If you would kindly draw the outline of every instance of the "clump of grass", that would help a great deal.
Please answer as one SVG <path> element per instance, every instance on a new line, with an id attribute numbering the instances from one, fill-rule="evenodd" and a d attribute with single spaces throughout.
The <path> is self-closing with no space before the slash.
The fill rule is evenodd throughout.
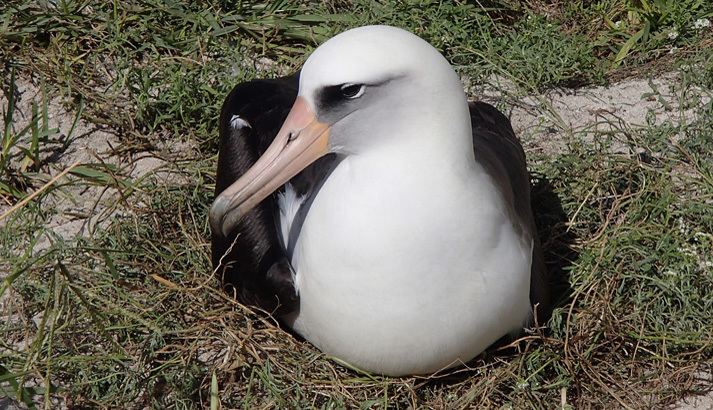
<path id="1" fill-rule="evenodd" d="M 626 2 L 624 9 L 614 13 L 612 17 L 606 16 L 607 23 L 612 30 L 610 39 L 623 41 L 613 61 L 614 68 L 618 66 L 631 54 L 634 49 L 643 54 L 661 48 L 665 45 L 678 46 L 689 43 L 700 35 L 701 27 L 696 27 L 696 21 L 701 21 L 708 18 L 713 18 L 713 8 L 709 3 L 702 0 L 673 1 L 667 0 L 631 0 Z"/>
<path id="2" fill-rule="evenodd" d="M 33 100 L 31 104 L 31 116 L 24 127 L 17 125 L 15 120 L 16 110 L 16 98 L 15 71 L 12 70 L 7 88 L 4 92 L 4 96 L 7 103 L 3 104 L 2 111 L 4 126 L 0 140 L 0 200 L 6 203 L 10 203 L 24 196 L 28 188 L 33 185 L 33 174 L 39 172 L 45 163 L 43 156 L 40 151 L 43 146 L 47 145 L 49 138 L 58 133 L 58 129 L 49 127 L 48 101 L 44 85 L 42 86 L 41 107 Z"/>

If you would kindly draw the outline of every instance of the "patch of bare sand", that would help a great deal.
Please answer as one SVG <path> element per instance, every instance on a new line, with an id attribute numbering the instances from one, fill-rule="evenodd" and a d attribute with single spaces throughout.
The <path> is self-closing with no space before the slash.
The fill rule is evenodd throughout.
<path id="1" fill-rule="evenodd" d="M 132 183 L 148 176 L 162 182 L 180 183 L 181 175 L 173 160 L 195 154 L 195 147 L 187 143 L 180 143 L 158 147 L 154 152 L 130 152 L 122 148 L 122 141 L 112 129 L 103 128 L 77 117 L 77 112 L 68 111 L 60 99 L 43 95 L 40 87 L 30 78 L 17 78 L 16 83 L 16 103 L 12 127 L 14 132 L 19 133 L 32 121 L 33 103 L 42 108 L 43 101 L 47 99 L 48 119 L 48 128 L 54 131 L 43 145 L 41 152 L 42 161 L 47 164 L 41 171 L 46 181 L 73 165 L 86 166 L 108 173 L 117 180 Z M 96 184 L 73 177 L 74 183 L 65 185 L 66 178 L 57 182 L 51 195 L 41 196 L 40 206 L 53 212 L 47 223 L 47 232 L 36 244 L 36 250 L 44 249 L 56 238 L 68 240 L 82 236 L 90 236 L 98 227 L 105 226 L 117 215 L 120 199 L 120 184 Z M 4 204 L 0 206 L 0 215 L 9 209 L 9 205 Z M 3 95 L 0 105 L 7 106 L 7 102 Z M 0 219 L 0 224 L 6 223 Z"/>
<path id="2" fill-rule="evenodd" d="M 713 410 L 713 393 L 709 393 L 708 395 L 702 396 L 694 396 L 683 399 L 676 403 L 672 408 L 674 410 Z"/>
<path id="3" fill-rule="evenodd" d="M 690 396 L 679 400 L 673 405 L 670 408 L 670 410 L 713 410 L 713 374 L 710 370 L 710 363 L 707 368 L 700 372 L 697 376 L 699 386 L 703 386 L 704 390 L 703 394 Z"/>
<path id="4" fill-rule="evenodd" d="M 697 114 L 697 107 L 710 101 L 712 96 L 699 88 L 683 86 L 679 73 L 668 73 L 657 78 L 649 79 L 628 79 L 608 86 L 588 87 L 577 89 L 554 89 L 539 95 L 519 96 L 514 85 L 506 80 L 495 78 L 493 82 L 497 86 L 472 87 L 473 95 L 487 102 L 498 104 L 507 111 L 516 134 L 522 139 L 526 151 L 542 156 L 553 156 L 566 151 L 566 144 L 570 136 L 578 133 L 586 141 L 593 142 L 594 138 L 602 133 L 626 130 L 647 125 L 660 125 L 667 121 L 676 124 L 694 119 Z M 610 148 L 612 153 L 628 154 L 628 146 L 620 141 L 614 141 Z M 674 140 L 679 136 L 673 135 Z"/>

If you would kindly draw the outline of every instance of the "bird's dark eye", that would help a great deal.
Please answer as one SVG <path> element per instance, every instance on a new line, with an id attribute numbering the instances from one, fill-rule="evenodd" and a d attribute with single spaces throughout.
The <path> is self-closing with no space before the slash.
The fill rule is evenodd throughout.
<path id="1" fill-rule="evenodd" d="M 344 84 L 340 86 L 340 90 L 343 97 L 350 99 L 358 98 L 364 93 L 365 87 L 363 84 Z"/>

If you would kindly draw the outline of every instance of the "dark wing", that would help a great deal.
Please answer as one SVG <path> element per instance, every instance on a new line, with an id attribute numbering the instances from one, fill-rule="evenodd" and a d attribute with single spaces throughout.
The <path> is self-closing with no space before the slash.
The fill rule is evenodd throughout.
<path id="1" fill-rule="evenodd" d="M 529 174 L 526 167 L 525 153 L 511 126 L 509 119 L 494 107 L 486 103 L 480 102 L 469 102 L 476 159 L 494 179 L 509 204 L 513 204 L 511 211 L 521 226 L 517 228 L 531 231 L 534 241 L 530 296 L 531 303 L 538 306 L 537 317 L 539 323 L 543 323 L 551 313 L 549 285 L 541 246 L 534 220 L 530 198 L 530 185 Z"/>
<path id="2" fill-rule="evenodd" d="M 290 312 L 296 308 L 298 300 L 295 292 L 290 265 L 279 240 L 274 217 L 275 197 L 269 197 L 242 218 L 234 231 L 226 239 L 218 233 L 212 234 L 212 263 L 227 290 L 233 291 L 242 303 L 253 305 L 278 315 Z M 297 96 L 299 72 L 291 76 L 269 80 L 256 80 L 239 84 L 229 94 L 223 104 L 219 122 L 220 141 L 215 196 L 219 194 L 250 168 L 265 151 L 278 132 Z"/>

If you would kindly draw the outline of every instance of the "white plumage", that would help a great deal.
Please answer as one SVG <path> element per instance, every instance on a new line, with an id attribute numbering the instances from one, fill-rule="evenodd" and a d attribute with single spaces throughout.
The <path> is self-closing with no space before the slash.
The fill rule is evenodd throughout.
<path id="1" fill-rule="evenodd" d="M 345 156 L 320 189 L 310 207 L 299 236 L 292 261 L 300 294 L 300 310 L 287 319 L 291 327 L 324 351 L 363 369 L 394 375 L 429 373 L 469 360 L 505 334 L 522 328 L 530 313 L 529 295 L 532 240 L 531 234 L 521 235 L 506 210 L 508 206 L 489 176 L 474 160 L 470 118 L 461 83 L 446 60 L 426 42 L 405 31 L 387 27 L 372 27 L 353 30 L 337 36 L 318 48 L 306 63 L 302 73 L 299 92 L 319 114 L 318 90 L 327 84 L 387 82 L 378 99 L 358 109 L 332 133 L 332 151 Z M 375 90 L 367 88 L 364 97 Z"/>

